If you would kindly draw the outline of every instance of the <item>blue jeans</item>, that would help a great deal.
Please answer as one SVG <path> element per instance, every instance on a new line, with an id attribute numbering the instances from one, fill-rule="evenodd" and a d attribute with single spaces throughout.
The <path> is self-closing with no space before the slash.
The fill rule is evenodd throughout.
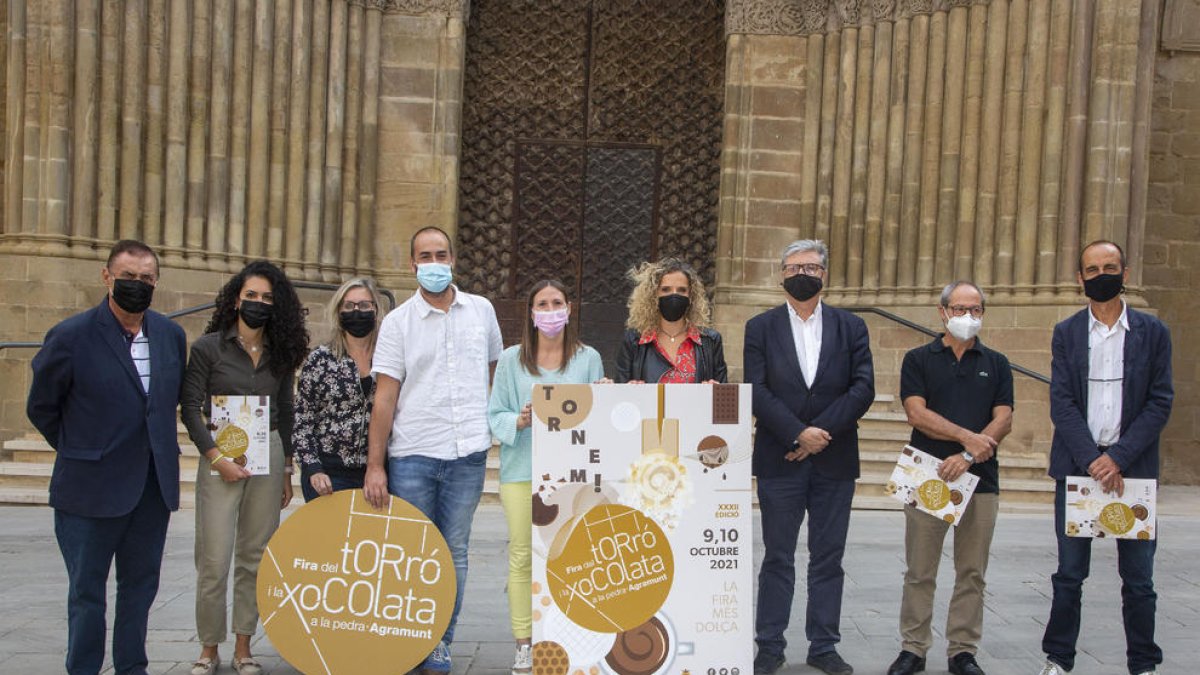
<path id="1" fill-rule="evenodd" d="M 389 493 L 410 503 L 430 518 L 447 542 L 455 569 L 457 584 L 457 593 L 450 622 L 442 639 L 447 643 L 452 642 L 458 615 L 462 604 L 468 569 L 468 546 L 473 515 L 481 497 L 486 469 L 486 450 L 453 460 L 442 460 L 421 456 L 393 457 L 388 460 Z"/>
<path id="2" fill-rule="evenodd" d="M 160 569 L 170 513 L 162 499 L 152 461 L 141 499 L 129 514 L 111 518 L 95 518 L 55 510 L 55 532 L 68 574 L 68 644 L 65 665 L 69 675 L 94 675 L 100 671 L 105 655 L 106 621 L 106 589 L 109 572 L 115 558 L 117 586 L 115 617 L 113 629 L 113 665 L 117 674 L 145 674 L 148 661 L 145 645 L 149 610 L 158 590 Z"/>
<path id="3" fill-rule="evenodd" d="M 800 528 L 807 512 L 809 517 L 807 539 L 809 555 L 807 582 L 806 636 L 809 642 L 808 655 L 813 656 L 833 651 L 840 640 L 840 617 L 844 576 L 842 565 L 855 485 L 855 481 L 825 478 L 814 468 L 811 461 L 803 461 L 798 471 L 786 476 L 757 479 L 765 554 L 760 571 L 755 631 L 759 652 L 782 655 L 787 643 L 784 633 L 788 627 L 795 586 L 795 553 Z"/>
<path id="4" fill-rule="evenodd" d="M 1058 554 L 1058 570 L 1052 577 L 1053 595 L 1051 612 L 1043 638 L 1042 648 L 1050 660 L 1067 669 L 1074 668 L 1077 639 L 1080 631 L 1082 584 L 1089 575 L 1092 539 L 1065 536 L 1065 481 L 1059 480 L 1056 487 L 1055 506 L 1055 520 Z M 1162 651 L 1154 640 L 1156 604 L 1157 596 L 1153 586 L 1153 560 L 1156 549 L 1156 541 L 1117 540 L 1118 565 L 1122 586 L 1122 610 L 1127 649 L 1127 665 L 1131 673 L 1141 673 L 1152 669 L 1162 662 Z"/>

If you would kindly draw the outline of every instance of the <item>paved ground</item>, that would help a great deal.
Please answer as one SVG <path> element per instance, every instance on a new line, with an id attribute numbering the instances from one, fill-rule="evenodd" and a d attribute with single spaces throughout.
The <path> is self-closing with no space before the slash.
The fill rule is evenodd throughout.
<path id="1" fill-rule="evenodd" d="M 0 507 L 0 672 L 38 675 L 63 672 L 65 641 L 65 573 L 53 538 L 52 511 L 43 507 Z M 1040 666 L 1039 643 L 1051 596 L 1049 578 L 1055 564 L 1051 515 L 1002 513 L 992 551 L 985 630 L 980 663 L 990 675 L 1036 674 Z M 847 577 L 841 652 L 860 674 L 884 672 L 898 649 L 896 626 L 903 561 L 901 541 L 903 524 L 901 513 L 858 511 L 853 516 L 846 565 Z M 1200 488 L 1175 490 L 1163 497 L 1162 540 L 1157 556 L 1158 638 L 1167 656 L 1161 673 L 1200 673 L 1200 529 Z M 483 506 L 476 517 L 469 584 L 454 653 L 454 673 L 477 675 L 507 673 L 512 653 L 503 588 L 506 569 L 504 520 L 499 506 Z M 193 626 L 193 511 L 184 511 L 174 517 L 169 535 L 161 590 L 151 617 L 150 645 L 151 673 L 186 673 L 198 650 Z M 1110 542 L 1099 542 L 1094 549 L 1093 575 L 1085 590 L 1084 627 L 1076 673 L 1102 675 L 1125 673 L 1115 549 Z M 944 643 L 940 633 L 952 571 L 945 557 L 935 618 L 936 637 L 929 673 L 945 674 Z M 785 673 L 815 673 L 803 664 L 803 596 L 794 610 L 789 655 L 800 663 L 786 667 Z M 260 632 L 255 649 L 272 675 L 297 672 L 282 662 Z M 232 644 L 223 647 L 225 658 L 231 653 Z"/>

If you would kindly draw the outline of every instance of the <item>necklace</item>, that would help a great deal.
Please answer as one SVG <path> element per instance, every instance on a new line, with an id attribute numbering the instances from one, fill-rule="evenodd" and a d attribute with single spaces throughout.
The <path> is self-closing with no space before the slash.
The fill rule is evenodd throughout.
<path id="1" fill-rule="evenodd" d="M 252 346 L 248 345 L 241 336 L 237 336 L 237 340 L 242 347 L 252 353 L 257 353 L 260 348 L 258 345 Z"/>
<path id="2" fill-rule="evenodd" d="M 669 338 L 671 343 L 674 343 L 679 336 L 684 335 L 687 331 L 686 326 L 684 329 L 673 335 L 668 332 L 664 329 L 660 330 L 661 334 L 665 335 Z"/>

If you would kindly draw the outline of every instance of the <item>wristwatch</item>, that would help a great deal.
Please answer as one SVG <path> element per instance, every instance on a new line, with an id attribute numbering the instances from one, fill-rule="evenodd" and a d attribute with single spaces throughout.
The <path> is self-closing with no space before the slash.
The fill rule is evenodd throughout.
<path id="1" fill-rule="evenodd" d="M 960 456 L 969 464 L 974 464 L 975 460 L 974 456 L 968 451 L 963 451 Z"/>

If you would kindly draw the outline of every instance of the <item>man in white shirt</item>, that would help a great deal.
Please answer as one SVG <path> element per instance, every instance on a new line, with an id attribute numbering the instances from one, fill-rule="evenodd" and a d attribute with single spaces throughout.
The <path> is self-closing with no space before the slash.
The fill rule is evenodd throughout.
<path id="1" fill-rule="evenodd" d="M 1156 318 L 1128 307 L 1121 296 L 1129 274 L 1124 253 L 1115 242 L 1095 241 L 1082 250 L 1077 278 L 1089 300 L 1088 307 L 1055 326 L 1052 345 L 1051 419 L 1055 427 L 1051 450 L 1049 474 L 1056 479 L 1055 523 L 1058 549 L 1058 569 L 1052 577 L 1053 601 L 1042 644 L 1047 659 L 1041 675 L 1061 675 L 1073 669 L 1080 627 L 1082 586 L 1089 573 L 1091 538 L 1068 537 L 1064 530 L 1065 477 L 1087 475 L 1100 483 L 1106 492 L 1122 493 L 1124 477 L 1157 479 L 1159 471 L 1159 437 L 1168 419 L 1173 400 L 1170 334 L 1165 325 Z M 1136 675 L 1155 673 L 1163 653 L 1154 640 L 1156 603 L 1152 572 L 1157 541 L 1118 540 L 1116 544 L 1122 587 L 1123 613 L 1129 673 Z"/>
<path id="2" fill-rule="evenodd" d="M 490 368 L 502 351 L 502 339 L 493 306 L 487 299 L 461 291 L 451 283 L 454 255 L 450 237 L 438 227 L 426 227 L 415 233 L 411 243 L 411 264 L 421 288 L 383 319 L 371 366 L 378 379 L 369 434 L 369 454 L 364 486 L 366 499 L 378 509 L 386 506 L 389 493 L 413 504 L 430 518 L 447 540 L 455 567 L 458 591 L 450 623 L 441 641 L 421 666 L 425 672 L 450 672 L 450 648 L 467 576 L 468 546 L 472 519 L 482 491 L 491 436 L 486 416 Z"/>

